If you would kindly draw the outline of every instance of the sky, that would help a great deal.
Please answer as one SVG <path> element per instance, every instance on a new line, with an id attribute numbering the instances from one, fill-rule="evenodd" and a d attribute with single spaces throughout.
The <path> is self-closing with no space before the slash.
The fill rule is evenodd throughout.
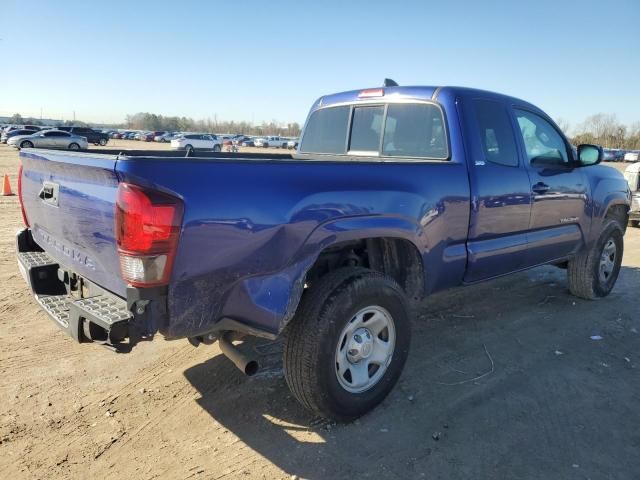
<path id="1" fill-rule="evenodd" d="M 640 122 L 640 0 L 574 1 L 553 0 L 501 1 L 332 1 L 256 1 L 228 2 L 185 0 L 177 2 L 142 1 L 0 0 L 0 116 L 18 112 L 27 116 L 83 120 L 93 122 L 122 122 L 127 114 L 142 112 L 224 120 L 303 122 L 313 101 L 324 94 L 381 85 L 386 76 L 403 85 L 461 85 L 506 93 L 534 103 L 556 119 L 560 118 L 575 126 L 594 113 L 613 113 L 624 123 Z"/>

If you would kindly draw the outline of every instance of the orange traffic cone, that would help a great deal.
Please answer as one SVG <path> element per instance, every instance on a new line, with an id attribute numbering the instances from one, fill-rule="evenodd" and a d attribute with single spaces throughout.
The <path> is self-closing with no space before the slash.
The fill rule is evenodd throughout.
<path id="1" fill-rule="evenodd" d="M 10 184 L 9 180 L 8 175 L 5 174 L 2 186 L 2 190 L 0 194 L 2 196 L 9 196 L 13 195 Z"/>

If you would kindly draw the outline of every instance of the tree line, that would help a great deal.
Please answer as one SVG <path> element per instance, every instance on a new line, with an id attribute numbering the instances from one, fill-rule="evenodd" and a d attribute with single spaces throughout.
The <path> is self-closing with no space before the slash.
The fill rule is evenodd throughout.
<path id="1" fill-rule="evenodd" d="M 588 117 L 583 123 L 577 126 L 570 136 L 574 145 L 587 143 L 600 145 L 606 148 L 629 150 L 640 150 L 640 122 L 636 122 L 630 125 L 626 125 L 619 121 L 615 114 L 609 114 L 599 113 Z M 565 133 L 571 130 L 569 124 L 560 120 L 558 123 Z"/>

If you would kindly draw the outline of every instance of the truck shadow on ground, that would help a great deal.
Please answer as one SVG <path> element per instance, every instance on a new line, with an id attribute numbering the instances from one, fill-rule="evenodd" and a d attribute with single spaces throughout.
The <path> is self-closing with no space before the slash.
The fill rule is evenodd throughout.
<path id="1" fill-rule="evenodd" d="M 256 377 L 246 378 L 221 354 L 185 371 L 185 377 L 201 394 L 197 402 L 210 416 L 239 438 L 243 444 L 291 475 L 312 479 L 331 478 L 566 478 L 577 475 L 625 477 L 639 467 L 632 464 L 640 439 L 633 425 L 638 425 L 636 353 L 640 346 L 640 320 L 632 300 L 640 287 L 640 269 L 623 267 L 616 290 L 607 298 L 593 303 L 572 297 L 567 293 L 565 272 L 551 267 L 523 273 L 490 283 L 433 295 L 419 308 L 413 326 L 412 350 L 405 371 L 396 388 L 377 410 L 350 425 L 336 425 L 313 417 L 292 398 L 282 374 L 281 343 L 251 340 L 242 346 L 259 354 L 262 370 Z M 603 436 L 615 424 L 616 435 Z M 596 333 L 603 341 L 591 340 Z M 486 373 L 480 380 L 468 381 Z"/>

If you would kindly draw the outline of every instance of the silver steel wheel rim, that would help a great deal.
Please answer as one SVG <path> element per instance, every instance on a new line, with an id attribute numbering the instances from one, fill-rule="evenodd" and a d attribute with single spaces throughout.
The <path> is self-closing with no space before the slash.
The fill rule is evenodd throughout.
<path id="1" fill-rule="evenodd" d="M 338 339 L 335 355 L 335 370 L 338 381 L 342 388 L 351 393 L 361 393 L 367 391 L 377 384 L 384 375 L 392 359 L 396 340 L 395 324 L 392 317 L 387 310 L 379 306 L 368 306 L 356 313 L 343 329 Z"/>
<path id="2" fill-rule="evenodd" d="M 611 237 L 607 242 L 604 247 L 600 258 L 599 269 L 599 278 L 600 282 L 604 284 L 608 282 L 611 277 L 615 268 L 615 263 L 617 255 L 617 248 L 614 240 Z"/>
<path id="3" fill-rule="evenodd" d="M 70 151 L 71 150 L 76 150 L 80 148 L 75 144 L 73 144 L 69 146 Z"/>

